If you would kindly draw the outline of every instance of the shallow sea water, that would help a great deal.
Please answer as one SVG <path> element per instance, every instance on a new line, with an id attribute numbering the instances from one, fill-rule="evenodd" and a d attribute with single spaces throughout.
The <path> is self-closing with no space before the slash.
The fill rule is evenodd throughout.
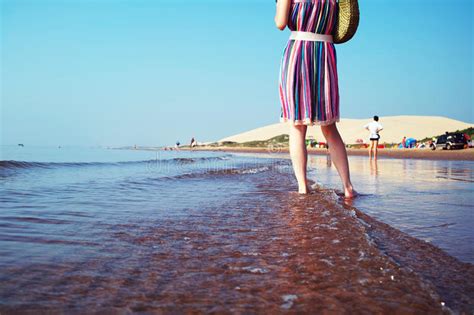
<path id="1" fill-rule="evenodd" d="M 107 150 L 96 148 L 29 148 L 3 147 L 0 168 L 1 199 L 0 216 L 0 313 L 46 313 L 51 312 L 86 313 L 162 312 L 167 313 L 202 312 L 259 313 L 278 312 L 366 312 L 443 313 L 449 310 L 467 311 L 472 309 L 474 272 L 472 264 L 462 262 L 422 239 L 429 236 L 431 244 L 443 247 L 438 228 L 418 229 L 412 227 L 429 226 L 433 222 L 392 219 L 409 215 L 405 200 L 400 201 L 405 207 L 392 217 L 380 199 L 409 196 L 410 190 L 400 194 L 403 183 L 394 179 L 399 171 L 397 162 L 390 168 L 381 160 L 375 173 L 369 173 L 363 161 L 351 161 L 355 183 L 365 195 L 350 205 L 341 201 L 331 188 L 339 185 L 334 171 L 324 156 L 311 158 L 312 176 L 319 184 L 317 191 L 305 197 L 293 192 L 295 185 L 289 161 L 280 155 L 255 156 L 205 152 L 166 152 Z M 461 246 L 458 256 L 469 261 L 470 252 Z M 464 181 L 454 181 L 462 184 L 449 186 L 463 192 Z M 424 185 L 411 185 L 411 193 L 421 190 Z M 460 233 L 446 234 L 449 239 L 467 231 L 459 228 Z M 436 277 L 436 271 L 443 267 L 444 277 Z M 467 219 L 454 221 L 460 228 Z M 446 221 L 438 215 L 436 222 Z M 423 171 L 427 177 L 434 172 Z"/>
<path id="2" fill-rule="evenodd" d="M 474 263 L 474 161 L 464 161 L 407 160 L 383 158 L 370 162 L 367 158 L 355 156 L 350 158 L 350 165 L 353 183 L 357 190 L 363 195 L 352 203 L 355 207 L 376 218 L 412 236 L 434 244 L 452 255 L 465 262 Z M 325 187 L 340 189 L 340 179 L 329 157 L 311 156 L 309 163 L 311 178 Z"/>

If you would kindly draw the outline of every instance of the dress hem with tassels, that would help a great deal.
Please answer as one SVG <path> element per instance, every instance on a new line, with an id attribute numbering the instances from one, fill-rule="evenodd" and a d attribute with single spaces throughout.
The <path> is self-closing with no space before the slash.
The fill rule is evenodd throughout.
<path id="1" fill-rule="evenodd" d="M 316 125 L 323 126 L 327 126 L 336 123 L 340 122 L 340 118 L 334 118 L 330 120 L 322 121 L 313 121 L 309 119 L 301 120 L 296 120 L 284 118 L 280 118 L 280 123 L 285 123 L 297 126 L 303 126 L 301 125 L 311 126 Z"/>

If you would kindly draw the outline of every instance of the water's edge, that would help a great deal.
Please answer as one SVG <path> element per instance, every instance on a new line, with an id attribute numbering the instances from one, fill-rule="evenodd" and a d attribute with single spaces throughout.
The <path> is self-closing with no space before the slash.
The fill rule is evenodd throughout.
<path id="1" fill-rule="evenodd" d="M 373 218 L 354 207 L 349 207 L 355 211 L 357 217 L 363 222 L 367 229 L 370 238 L 381 252 L 389 257 L 397 264 L 415 273 L 432 287 L 439 295 L 443 303 L 456 313 L 463 313 L 470 314 L 474 309 L 474 264 L 463 262 L 450 255 L 435 245 L 422 241 Z"/>

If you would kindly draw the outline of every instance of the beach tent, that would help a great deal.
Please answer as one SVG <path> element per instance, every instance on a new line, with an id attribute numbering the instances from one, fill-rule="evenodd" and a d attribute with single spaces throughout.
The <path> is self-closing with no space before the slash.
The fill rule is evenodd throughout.
<path id="1" fill-rule="evenodd" d="M 412 148 L 416 146 L 416 144 L 417 140 L 413 138 L 409 138 L 407 139 L 406 140 L 406 147 L 408 148 Z"/>
<path id="2" fill-rule="evenodd" d="M 405 148 L 412 148 L 416 146 L 416 144 L 417 140 L 413 138 L 407 138 L 405 142 L 406 144 Z M 398 148 L 404 148 L 401 142 L 398 146 Z"/>

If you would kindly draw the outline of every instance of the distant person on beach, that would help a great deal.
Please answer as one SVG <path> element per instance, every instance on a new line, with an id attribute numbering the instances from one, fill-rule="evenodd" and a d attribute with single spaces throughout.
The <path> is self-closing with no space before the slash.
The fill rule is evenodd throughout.
<path id="1" fill-rule="evenodd" d="M 340 119 L 339 106 L 339 92 L 335 45 L 332 38 L 329 34 L 337 17 L 337 7 L 321 0 L 302 3 L 294 0 L 278 0 L 276 6 L 275 23 L 278 29 L 283 30 L 287 27 L 292 31 L 280 61 L 279 90 L 281 109 L 280 121 L 289 123 L 289 144 L 290 154 L 294 171 L 298 184 L 298 193 L 303 194 L 309 193 L 307 177 L 307 149 L 305 143 L 306 134 L 308 125 L 321 125 L 321 130 L 329 146 L 330 155 L 342 181 L 344 196 L 351 199 L 357 195 L 351 183 L 347 153 L 344 144 L 336 126 Z M 320 9 L 324 5 L 324 10 Z"/>
<path id="2" fill-rule="evenodd" d="M 194 137 L 193 136 L 190 143 L 190 147 L 193 148 L 196 146 L 196 141 Z"/>
<path id="3" fill-rule="evenodd" d="M 374 115 L 373 120 L 373 121 L 365 125 L 364 128 L 370 132 L 369 141 L 370 141 L 369 150 L 369 158 L 371 161 L 372 157 L 372 153 L 375 160 L 376 158 L 377 160 L 378 150 L 378 145 L 380 137 L 379 133 L 382 129 L 383 131 L 383 126 L 377 121 L 379 121 L 379 117 Z"/>
<path id="4" fill-rule="evenodd" d="M 404 136 L 401 143 L 402 147 L 402 148 L 406 148 L 406 136 Z"/>

